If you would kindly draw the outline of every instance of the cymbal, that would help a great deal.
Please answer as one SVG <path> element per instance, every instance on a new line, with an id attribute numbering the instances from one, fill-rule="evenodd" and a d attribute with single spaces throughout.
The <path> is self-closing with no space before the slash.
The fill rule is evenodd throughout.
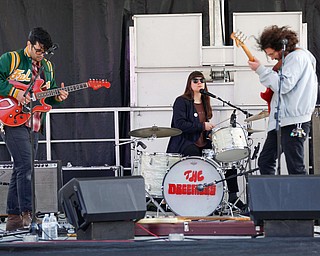
<path id="1" fill-rule="evenodd" d="M 175 136 L 181 134 L 182 132 L 181 130 L 176 128 L 162 127 L 153 126 L 151 127 L 143 128 L 130 131 L 129 134 L 129 136 L 145 138 L 154 137 L 160 138 L 165 137 Z"/>
<path id="2" fill-rule="evenodd" d="M 249 128 L 245 130 L 250 134 L 260 132 L 264 132 L 264 130 L 259 130 L 255 129 Z"/>
<path id="3" fill-rule="evenodd" d="M 254 121 L 259 120 L 264 118 L 269 117 L 269 112 L 266 110 L 264 110 L 259 113 L 255 115 L 249 117 L 244 120 L 246 122 Z"/>

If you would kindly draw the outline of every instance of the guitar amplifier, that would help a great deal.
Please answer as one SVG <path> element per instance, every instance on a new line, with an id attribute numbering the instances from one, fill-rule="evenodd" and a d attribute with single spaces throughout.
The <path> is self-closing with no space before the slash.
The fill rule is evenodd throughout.
<path id="1" fill-rule="evenodd" d="M 35 201 L 36 212 L 47 213 L 54 212 L 58 212 L 58 191 L 61 186 L 60 180 L 61 166 L 61 160 L 55 161 L 35 161 L 34 167 L 35 183 Z M 13 163 L 8 161 L 4 162 L 0 162 L 0 215 L 7 215 L 6 210 L 7 195 L 11 177 L 13 170 Z"/>
<path id="2" fill-rule="evenodd" d="M 112 176 L 116 177 L 123 176 L 123 167 L 121 166 L 93 166 L 89 167 L 75 166 L 67 167 L 69 166 L 63 166 L 61 170 L 61 182 L 62 186 L 61 187 L 63 186 L 69 181 L 73 178 L 85 178 L 92 177 L 96 178 L 103 177 L 112 177 Z"/>

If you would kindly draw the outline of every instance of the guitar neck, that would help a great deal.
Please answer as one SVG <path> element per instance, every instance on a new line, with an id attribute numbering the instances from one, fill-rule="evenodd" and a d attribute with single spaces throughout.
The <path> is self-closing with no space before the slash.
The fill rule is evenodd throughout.
<path id="1" fill-rule="evenodd" d="M 254 61 L 254 57 L 253 56 L 245 44 L 244 44 L 240 46 L 243 48 L 241 49 L 243 49 L 247 56 L 250 61 Z"/>
<path id="2" fill-rule="evenodd" d="M 87 88 L 89 87 L 88 83 L 81 83 L 79 84 L 72 85 L 62 88 L 57 88 L 49 90 L 36 93 L 36 98 L 39 99 L 45 98 L 53 96 L 59 95 L 59 91 L 62 90 L 69 92 L 77 91 L 83 89 Z"/>

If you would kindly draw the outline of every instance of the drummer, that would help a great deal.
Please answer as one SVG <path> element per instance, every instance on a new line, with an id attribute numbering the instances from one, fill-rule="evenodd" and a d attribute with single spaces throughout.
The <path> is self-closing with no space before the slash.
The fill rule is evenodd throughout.
<path id="1" fill-rule="evenodd" d="M 178 128 L 183 132 L 180 135 L 171 137 L 167 149 L 167 153 L 179 153 L 185 156 L 202 156 L 202 149 L 212 149 L 211 142 L 209 138 L 210 133 L 214 126 L 209 120 L 212 118 L 212 109 L 209 96 L 200 94 L 200 89 L 207 91 L 204 75 L 199 71 L 194 71 L 189 75 L 184 94 L 176 98 L 173 107 L 173 115 L 171 125 L 172 128 Z"/>
<path id="2" fill-rule="evenodd" d="M 201 88 L 208 91 L 204 76 L 200 71 L 194 71 L 189 74 L 184 94 L 177 97 L 175 100 L 173 107 L 173 113 L 171 127 L 179 129 L 183 132 L 180 135 L 171 137 L 167 149 L 167 153 L 178 153 L 184 156 L 202 156 L 202 149 L 212 149 L 212 143 L 210 139 L 211 130 L 215 127 L 210 121 L 213 115 L 212 109 L 209 96 L 200 93 Z M 236 194 L 238 191 L 237 181 L 236 178 L 228 180 L 228 188 L 233 188 L 233 192 L 229 190 L 229 201 L 233 201 L 241 202 L 237 199 Z M 242 201 L 239 206 L 244 207 Z M 231 187 L 230 183 L 234 183 Z"/>

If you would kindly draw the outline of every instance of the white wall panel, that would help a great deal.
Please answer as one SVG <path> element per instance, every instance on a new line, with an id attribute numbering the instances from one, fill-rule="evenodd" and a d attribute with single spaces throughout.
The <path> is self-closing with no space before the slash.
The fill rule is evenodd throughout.
<path id="1" fill-rule="evenodd" d="M 300 37 L 302 30 L 302 12 L 253 12 L 251 13 L 234 13 L 233 18 L 233 27 L 234 31 L 241 31 L 247 38 L 245 44 L 253 55 L 259 59 L 263 64 L 272 66 L 276 63 L 267 59 L 265 54 L 259 50 L 258 51 L 256 40 L 263 31 L 265 27 L 272 25 L 284 26 L 288 26 L 292 29 L 297 32 Z M 247 66 L 247 57 L 242 49 L 235 46 L 234 57 L 234 64 L 237 66 Z"/>
<path id="2" fill-rule="evenodd" d="M 167 14 L 163 15 L 136 15 L 133 17 L 135 30 L 136 63 L 136 67 L 173 67 L 196 66 L 200 66 L 201 62 L 202 30 L 202 14 Z"/>
<path id="3" fill-rule="evenodd" d="M 234 104 L 237 105 L 264 105 L 267 109 L 267 105 L 265 101 L 260 98 L 260 92 L 265 91 L 265 87 L 259 82 L 259 78 L 257 74 L 251 70 L 238 70 L 234 75 L 235 79 L 234 94 Z"/>
<path id="4" fill-rule="evenodd" d="M 177 72 L 142 72 L 137 73 L 137 98 L 134 104 L 136 106 L 172 106 L 174 101 L 177 96 L 183 94 L 185 89 L 187 78 L 190 72 L 188 71 L 181 71 Z"/>

